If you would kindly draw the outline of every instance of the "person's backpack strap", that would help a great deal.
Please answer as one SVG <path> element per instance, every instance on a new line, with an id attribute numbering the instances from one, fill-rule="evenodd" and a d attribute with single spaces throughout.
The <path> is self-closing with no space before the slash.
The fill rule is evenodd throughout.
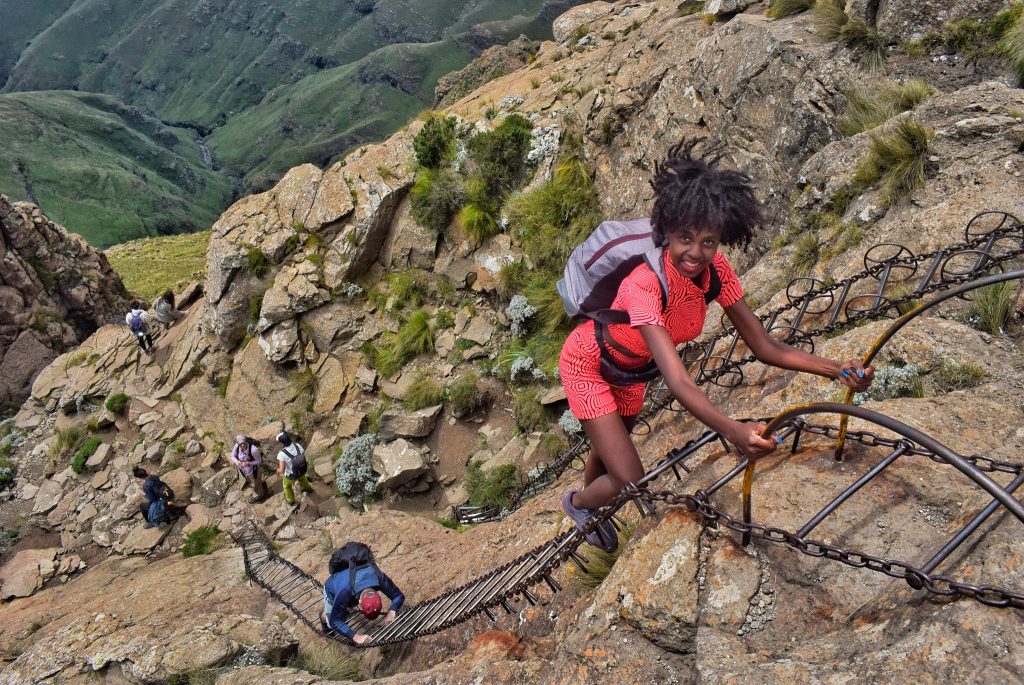
<path id="1" fill-rule="evenodd" d="M 704 297 L 706 305 L 710 304 L 713 301 L 721 294 L 722 286 L 722 281 L 713 263 L 708 265 L 709 277 L 708 289 L 705 293 Z M 699 286 L 699 283 L 694 278 L 694 282 Z"/>

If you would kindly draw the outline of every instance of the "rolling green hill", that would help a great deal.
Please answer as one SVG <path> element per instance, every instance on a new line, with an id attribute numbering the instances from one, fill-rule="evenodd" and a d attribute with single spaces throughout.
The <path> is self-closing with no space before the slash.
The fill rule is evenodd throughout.
<path id="1" fill-rule="evenodd" d="M 60 91 L 0 94 L 0 191 L 14 198 L 36 201 L 48 216 L 101 248 L 136 237 L 195 231 L 208 226 L 233 198 L 233 182 L 203 167 L 194 131 L 167 126 L 107 96 Z"/>
<path id="2" fill-rule="evenodd" d="M 48 95 L 32 102 L 34 126 L 19 125 L 8 115 L 0 133 L 13 143 L 1 155 L 0 190 L 20 200 L 30 187 L 52 215 L 99 246 L 194 225 L 205 228 L 230 197 L 229 182 L 197 167 L 193 130 L 209 141 L 213 167 L 221 176 L 237 179 L 241 193 L 269 188 L 289 167 L 308 161 L 323 165 L 361 143 L 384 138 L 431 104 L 438 77 L 464 66 L 484 47 L 520 36 L 549 37 L 551 18 L 580 0 L 268 0 L 261 3 L 239 0 L 0 0 L 0 92 L 8 94 L 50 91 L 102 93 L 123 102 L 86 115 L 82 97 Z M 104 144 L 100 120 L 118 108 L 136 108 L 153 116 L 186 144 L 164 151 L 186 158 L 195 179 L 203 181 L 203 190 L 189 199 L 166 185 L 136 193 L 125 179 L 141 177 L 130 160 L 111 165 L 110 156 L 125 140 Z M 47 149 L 31 151 L 46 123 L 80 119 L 85 126 L 82 145 L 70 145 L 71 129 L 44 136 Z M 46 166 L 56 148 L 71 165 L 68 175 Z M 5 97 L 2 112 L 29 102 Z M 105 157 L 93 166 L 88 155 L 101 149 Z M 85 170 L 92 165 L 104 179 L 99 184 Z M 155 203 L 155 196 L 175 199 Z"/>

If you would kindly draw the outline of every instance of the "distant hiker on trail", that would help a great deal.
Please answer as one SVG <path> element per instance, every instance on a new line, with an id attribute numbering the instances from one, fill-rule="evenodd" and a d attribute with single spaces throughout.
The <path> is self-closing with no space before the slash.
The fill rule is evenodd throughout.
<path id="1" fill-rule="evenodd" d="M 293 440 L 287 432 L 281 432 L 276 437 L 277 441 L 281 443 L 284 448 L 277 454 L 278 464 L 277 473 L 282 475 L 283 489 L 286 502 L 293 507 L 296 503 L 293 486 L 296 481 L 304 492 L 312 492 L 313 489 L 307 478 L 308 464 L 303 447 Z"/>
<path id="2" fill-rule="evenodd" d="M 262 501 L 268 497 L 268 490 L 262 472 L 262 460 L 258 441 L 243 435 L 237 435 L 229 460 L 239 469 L 247 482 L 251 485 L 258 501 Z"/>
<path id="3" fill-rule="evenodd" d="M 184 313 L 175 309 L 175 299 L 172 290 L 167 290 L 161 296 L 154 300 L 153 305 L 156 320 L 167 328 L 169 328 L 179 319 L 184 316 Z"/>
<path id="4" fill-rule="evenodd" d="M 321 624 L 324 631 L 332 629 L 361 645 L 371 640 L 368 634 L 354 631 L 347 623 L 349 610 L 357 606 L 367 620 L 375 619 L 383 610 L 382 594 L 389 598 L 390 606 L 383 621 L 385 625 L 393 621 L 405 600 L 404 595 L 387 575 L 376 566 L 371 549 L 363 543 L 349 542 L 335 552 L 329 562 L 329 577 L 324 585 L 324 611 L 321 616 Z"/>
<path id="5" fill-rule="evenodd" d="M 158 526 L 162 523 L 170 523 L 173 514 L 180 513 L 174 510 L 174 491 L 156 475 L 151 475 L 143 468 L 136 466 L 133 470 L 133 474 L 136 478 L 144 479 L 143 490 L 146 500 L 138 506 L 144 519 L 143 528 L 150 528 Z"/>
<path id="6" fill-rule="evenodd" d="M 617 496 L 625 485 L 642 479 L 645 471 L 630 436 L 642 406 L 646 383 L 660 374 L 685 411 L 737 446 L 743 457 L 758 458 L 776 449 L 776 441 L 761 436 L 763 424 L 738 422 L 715 407 L 693 381 L 676 348 L 701 334 L 710 300 L 717 300 L 751 352 L 764 364 L 820 375 L 862 392 L 871 384 L 874 370 L 854 358 L 844 362 L 822 358 L 773 339 L 743 299 L 743 288 L 725 256 L 718 251 L 721 245 L 747 247 L 764 215 L 746 174 L 716 168 L 718 158 L 692 157 L 694 143 L 681 142 L 670 149 L 666 161 L 655 165 L 653 184 L 655 195 L 651 219 L 603 222 L 571 255 L 558 288 L 569 314 L 588 318 L 570 334 L 560 353 L 559 372 L 572 412 L 580 420 L 592 446 L 584 471 L 584 489 L 566 492 L 561 506 L 581 530 L 597 510 Z M 617 533 L 608 521 L 586 537 L 591 544 L 610 552 L 617 548 Z"/>
<path id="7" fill-rule="evenodd" d="M 132 333 L 136 338 L 142 350 L 151 356 L 155 353 L 155 349 L 149 325 L 151 318 L 140 302 L 136 302 L 125 318 L 126 323 Z"/>

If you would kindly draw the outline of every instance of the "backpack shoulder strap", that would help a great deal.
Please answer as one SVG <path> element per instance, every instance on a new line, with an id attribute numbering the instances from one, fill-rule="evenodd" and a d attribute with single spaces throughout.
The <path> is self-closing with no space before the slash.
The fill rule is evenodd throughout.
<path id="1" fill-rule="evenodd" d="M 661 291 L 662 303 L 662 308 L 663 312 L 667 308 L 668 302 L 668 289 L 667 276 L 664 269 L 664 248 L 657 247 L 644 253 L 644 261 L 657 277 Z"/>
<path id="2" fill-rule="evenodd" d="M 713 263 L 708 265 L 709 273 L 709 278 L 708 289 L 705 294 L 704 298 L 706 304 L 709 304 L 717 298 L 721 294 L 722 286 L 721 279 Z"/>

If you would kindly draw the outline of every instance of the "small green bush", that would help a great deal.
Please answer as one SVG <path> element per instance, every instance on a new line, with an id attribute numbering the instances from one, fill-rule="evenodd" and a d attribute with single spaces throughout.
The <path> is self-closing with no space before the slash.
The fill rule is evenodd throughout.
<path id="1" fill-rule="evenodd" d="M 94 437 L 85 442 L 75 453 L 72 460 L 72 469 L 76 474 L 80 474 L 84 472 L 86 462 L 96 451 L 103 441 Z"/>
<path id="2" fill-rule="evenodd" d="M 499 466 L 487 473 L 482 470 L 482 462 L 474 461 L 467 466 L 465 478 L 465 488 L 468 496 L 467 500 L 470 505 L 477 506 L 484 506 L 491 505 L 500 508 L 508 507 L 511 503 L 511 493 L 520 483 L 518 468 L 513 464 L 506 464 Z"/>
<path id="3" fill-rule="evenodd" d="M 0 487 L 3 487 L 12 482 L 13 482 L 16 469 L 16 465 L 14 461 L 6 457 L 0 456 Z"/>
<path id="4" fill-rule="evenodd" d="M 421 225 L 440 233 L 448 227 L 466 201 L 466 189 L 462 177 L 454 170 L 446 168 L 432 170 L 424 168 L 418 173 L 416 182 L 410 192 L 410 208 L 413 218 Z"/>
<path id="5" fill-rule="evenodd" d="M 946 393 L 965 389 L 976 386 L 988 377 L 987 371 L 980 365 L 969 362 L 961 363 L 946 358 L 941 366 L 935 373 L 933 380 L 936 387 L 940 392 Z"/>
<path id="6" fill-rule="evenodd" d="M 198 528 L 189 534 L 182 549 L 182 553 L 184 557 L 189 557 L 208 554 L 216 549 L 220 535 L 220 531 L 215 524 L 208 524 Z"/>
<path id="7" fill-rule="evenodd" d="M 461 418 L 472 414 L 487 405 L 488 395 L 479 388 L 480 374 L 470 371 L 459 376 L 449 389 L 449 396 L 455 416 Z"/>
<path id="8" fill-rule="evenodd" d="M 416 159 L 419 165 L 428 168 L 433 169 L 454 158 L 455 148 L 455 133 L 456 119 L 451 116 L 444 116 L 431 112 L 428 116 L 422 129 L 414 136 L 413 145 Z"/>
<path id="9" fill-rule="evenodd" d="M 1017 283 L 1012 281 L 1005 281 L 974 290 L 971 294 L 971 306 L 969 315 L 980 320 L 982 329 L 994 335 L 1002 332 L 1013 310 Z"/>
<path id="10" fill-rule="evenodd" d="M 454 315 L 448 308 L 441 308 L 435 314 L 435 325 L 438 330 L 444 330 L 453 327 L 455 322 Z"/>
<path id="11" fill-rule="evenodd" d="M 414 308 L 420 306 L 430 290 L 428 278 L 424 271 L 410 269 L 392 274 L 389 278 L 389 299 L 393 301 L 393 309 L 401 309 L 407 305 Z"/>
<path id="12" fill-rule="evenodd" d="M 852 181 L 864 187 L 879 181 L 882 201 L 888 205 L 893 204 L 922 185 L 926 177 L 929 143 L 934 133 L 909 117 L 905 117 L 897 122 L 895 126 L 882 133 L 870 132 L 871 142 L 868 154 L 857 167 Z"/>
<path id="13" fill-rule="evenodd" d="M 525 177 L 527 169 L 526 156 L 530 147 L 532 123 L 518 114 L 511 114 L 503 119 L 493 130 L 478 133 L 471 137 L 467 143 L 467 150 L 470 157 L 477 165 L 479 176 L 486 188 L 486 196 L 490 202 L 500 206 L 503 195 L 521 184 Z"/>
<path id="14" fill-rule="evenodd" d="M 855 86 L 845 93 L 847 102 L 846 109 L 838 124 L 839 131 L 847 136 L 862 132 L 876 127 L 899 113 L 912 109 L 923 100 L 936 93 L 925 81 L 912 80 L 904 84 L 891 81 L 860 86 Z"/>
<path id="15" fill-rule="evenodd" d="M 443 403 L 444 389 L 441 384 L 420 372 L 407 390 L 404 402 L 408 409 L 414 411 Z"/>
<path id="16" fill-rule="evenodd" d="M 813 8 L 815 4 L 815 0 L 773 0 L 767 12 L 767 16 L 772 19 L 779 19 L 796 15 Z"/>
<path id="17" fill-rule="evenodd" d="M 545 407 L 540 402 L 540 391 L 536 388 L 531 387 L 520 390 L 515 394 L 513 412 L 518 425 L 524 432 L 532 432 L 546 429 L 551 420 Z"/>
<path id="18" fill-rule="evenodd" d="M 123 415 L 129 401 L 129 397 L 124 393 L 117 393 L 107 397 L 105 404 L 105 408 L 112 413 L 118 415 Z"/>
<path id="19" fill-rule="evenodd" d="M 255 277 L 260 279 L 264 277 L 269 270 L 270 264 L 267 258 L 260 248 L 254 247 L 247 250 L 247 264 L 249 272 Z"/>

